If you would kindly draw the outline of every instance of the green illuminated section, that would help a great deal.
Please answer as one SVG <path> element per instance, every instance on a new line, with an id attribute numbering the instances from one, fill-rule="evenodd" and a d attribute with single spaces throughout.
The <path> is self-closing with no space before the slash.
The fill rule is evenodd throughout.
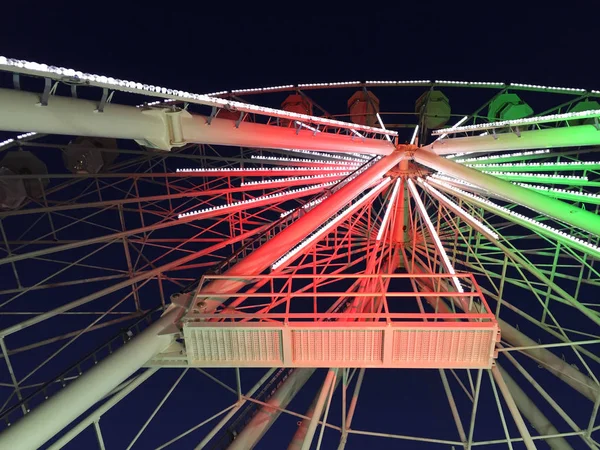
<path id="1" fill-rule="evenodd" d="M 479 170 L 494 171 L 526 172 L 565 171 L 592 170 L 596 170 L 600 169 L 600 162 L 596 161 L 592 161 L 588 162 L 580 162 L 566 163 L 550 162 L 534 164 L 521 163 L 519 164 L 500 164 L 490 163 L 482 165 L 473 166 L 470 164 L 466 164 L 467 166 L 475 168 Z"/>
<path id="2" fill-rule="evenodd" d="M 551 176 L 546 176 L 523 174 L 509 174 L 504 172 L 484 171 L 488 174 L 504 180 L 511 181 L 524 182 L 540 184 L 552 184 L 589 187 L 600 187 L 600 182 L 594 182 L 588 181 L 585 177 Z"/>
<path id="3" fill-rule="evenodd" d="M 577 202 L 581 202 L 589 204 L 600 204 L 600 196 L 593 194 L 583 194 L 581 193 L 563 190 L 552 190 L 552 188 L 546 188 L 539 186 L 529 185 L 525 184 L 521 184 L 521 186 L 531 190 L 533 190 L 553 198 Z"/>

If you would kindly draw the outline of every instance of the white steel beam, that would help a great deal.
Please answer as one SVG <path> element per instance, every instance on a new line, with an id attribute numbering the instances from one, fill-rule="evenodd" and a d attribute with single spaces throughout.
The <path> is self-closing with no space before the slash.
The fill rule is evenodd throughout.
<path id="1" fill-rule="evenodd" d="M 137 336 L 100 362 L 56 394 L 34 409 L 26 416 L 0 434 L 0 449 L 29 450 L 38 448 L 87 410 L 140 368 L 153 356 L 168 347 L 172 341 L 172 335 L 160 335 L 159 333 L 177 320 L 183 309 L 173 305 L 161 318 Z"/>
<path id="2" fill-rule="evenodd" d="M 394 145 L 384 139 L 359 138 L 349 135 L 323 132 L 318 133 L 305 129 L 297 130 L 293 128 L 242 121 L 238 126 L 235 121 L 190 114 L 186 111 L 172 111 L 168 109 L 146 109 L 109 103 L 104 106 L 103 112 L 97 112 L 97 102 L 87 100 L 56 96 L 51 97 L 47 106 L 39 106 L 39 96 L 34 93 L 4 89 L 0 89 L 0 129 L 6 131 L 32 131 L 38 133 L 121 138 L 135 140 L 145 145 L 165 150 L 191 143 L 197 143 L 261 148 L 294 149 L 349 153 L 363 153 L 385 155 L 392 153 Z"/>

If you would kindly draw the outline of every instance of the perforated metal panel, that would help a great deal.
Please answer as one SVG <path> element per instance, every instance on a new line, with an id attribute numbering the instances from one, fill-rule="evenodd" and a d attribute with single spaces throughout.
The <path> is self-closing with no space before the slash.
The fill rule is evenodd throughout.
<path id="1" fill-rule="evenodd" d="M 342 363 L 349 364 L 354 363 L 358 365 L 366 363 L 383 362 L 383 330 L 370 330 L 354 329 L 350 330 L 330 329 L 302 329 L 300 330 L 292 330 L 293 363 L 308 363 L 315 362 Z"/>
<path id="2" fill-rule="evenodd" d="M 268 329 L 224 328 L 185 328 L 184 333 L 188 355 L 189 364 L 216 363 L 220 365 L 230 365 L 231 363 L 265 365 L 282 364 L 281 335 L 280 330 Z"/>
<path id="3" fill-rule="evenodd" d="M 264 323 L 259 324 L 245 323 L 226 324 L 210 323 L 190 323 L 183 327 L 188 365 L 202 367 L 369 367 L 424 368 L 490 368 L 494 358 L 494 344 L 499 337 L 497 323 L 465 323 L 433 322 L 407 325 L 400 323 L 360 323 L 346 324 L 330 322 L 323 322 L 318 324 L 289 325 Z"/>
<path id="4" fill-rule="evenodd" d="M 419 329 L 395 330 L 393 334 L 392 361 L 404 365 L 414 365 L 415 367 L 440 366 L 463 364 L 467 367 L 485 364 L 489 363 L 492 356 L 492 344 L 495 334 L 495 330 L 455 330 L 449 329 L 439 330 L 426 328 Z"/>

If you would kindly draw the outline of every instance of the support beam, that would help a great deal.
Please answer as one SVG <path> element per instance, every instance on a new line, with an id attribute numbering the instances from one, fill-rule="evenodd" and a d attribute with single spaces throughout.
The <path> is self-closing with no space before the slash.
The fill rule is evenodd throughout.
<path id="1" fill-rule="evenodd" d="M 508 387 L 507 386 L 498 368 L 495 366 L 491 369 L 494 378 L 504 398 L 508 408 L 511 413 L 519 431 L 524 441 L 527 450 L 538 450 L 532 439 L 528 429 L 520 413 Z"/>
<path id="2" fill-rule="evenodd" d="M 438 140 L 423 148 L 439 155 L 447 154 L 477 152 L 490 152 L 510 150 L 524 150 L 544 148 L 573 147 L 596 145 L 600 145 L 600 132 L 594 125 L 582 125 L 578 126 L 561 127 L 528 131 L 522 131 L 518 134 L 511 132 L 496 134 L 491 133 L 485 136 L 473 136 Z"/>
<path id="3" fill-rule="evenodd" d="M 227 449 L 229 450 L 251 450 L 260 440 L 269 429 L 281 413 L 281 409 L 271 408 L 267 406 L 261 408 Z M 314 372 L 316 369 L 295 369 L 267 402 L 266 404 L 285 409 L 294 397 Z"/>
<path id="4" fill-rule="evenodd" d="M 242 122 L 236 127 L 236 121 L 216 118 L 210 120 L 204 116 L 191 114 L 186 111 L 173 111 L 166 109 L 146 109 L 111 103 L 106 104 L 102 113 L 97 113 L 97 102 L 67 97 L 52 96 L 47 106 L 40 108 L 38 94 L 23 91 L 0 89 L 0 129 L 6 131 L 25 132 L 132 139 L 151 147 L 165 150 L 191 143 L 261 148 L 294 149 L 334 152 L 386 155 L 393 152 L 394 146 L 385 139 L 355 138 L 353 133 L 348 135 L 323 132 L 316 133 L 306 129 L 298 131 L 294 128 L 248 122 Z"/>
<path id="5" fill-rule="evenodd" d="M 172 335 L 160 335 L 159 333 L 177 320 L 182 312 L 182 308 L 172 306 L 161 318 L 129 342 L 107 357 L 55 395 L 34 409 L 26 416 L 0 434 L 0 448 L 19 450 L 37 449 L 68 425 L 140 368 L 152 357 L 169 346 L 172 341 Z"/>
<path id="6" fill-rule="evenodd" d="M 369 187 L 378 179 L 405 157 L 403 152 L 399 150 L 381 159 L 354 179 L 275 236 L 223 274 L 228 277 L 258 275 L 304 239 L 308 234 L 324 223 L 342 208 Z M 199 291 L 196 299 L 197 305 L 204 312 L 211 312 L 223 302 L 223 298 L 210 298 L 211 292 L 220 294 L 237 292 L 246 283 L 242 281 L 236 281 L 232 279 L 211 281 Z"/>
<path id="7" fill-rule="evenodd" d="M 437 155 L 424 149 L 419 149 L 414 154 L 415 161 L 425 166 L 453 176 L 498 194 L 507 199 L 562 222 L 579 228 L 595 235 L 600 235 L 600 216 L 572 205 L 560 201 L 531 190 L 515 185 L 509 182 L 478 171 Z M 600 139 L 600 132 L 597 133 Z"/>
<path id="8" fill-rule="evenodd" d="M 316 403 L 314 412 L 309 423 L 301 450 L 310 450 L 311 445 L 319 422 L 324 410 L 326 402 L 331 398 L 332 390 L 335 384 L 337 369 L 328 369 L 327 374 Z"/>

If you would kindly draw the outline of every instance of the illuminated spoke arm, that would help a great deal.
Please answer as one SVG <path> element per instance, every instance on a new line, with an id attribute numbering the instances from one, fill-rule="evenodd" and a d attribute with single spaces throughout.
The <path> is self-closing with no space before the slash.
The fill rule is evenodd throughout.
<path id="1" fill-rule="evenodd" d="M 577 227 L 596 235 L 600 235 L 600 216 L 536 192 L 529 190 L 493 176 L 462 165 L 425 150 L 421 148 L 413 154 L 415 161 L 426 166 L 470 183 L 499 195 L 515 203 L 520 204 L 547 216 Z"/>
<path id="2" fill-rule="evenodd" d="M 409 190 L 425 223 L 432 238 L 436 248 L 440 255 L 445 268 L 451 275 L 456 273 L 448 257 L 439 237 L 422 201 L 416 187 L 411 179 L 408 179 L 407 182 Z M 458 277 L 453 277 L 452 280 L 458 292 L 464 292 L 464 290 L 460 283 Z"/>

